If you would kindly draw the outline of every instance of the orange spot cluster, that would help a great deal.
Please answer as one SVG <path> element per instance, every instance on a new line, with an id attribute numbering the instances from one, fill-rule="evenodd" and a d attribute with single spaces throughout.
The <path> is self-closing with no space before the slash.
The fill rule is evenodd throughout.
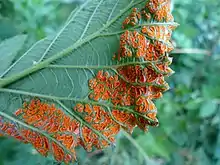
<path id="1" fill-rule="evenodd" d="M 157 80 L 162 78 L 162 74 L 159 74 L 154 71 L 151 66 L 135 65 L 129 65 L 127 66 L 119 67 L 118 70 L 118 72 L 127 82 L 132 83 L 142 83 L 140 84 L 152 83 L 158 81 L 160 80 Z M 160 84 L 158 85 L 163 85 L 161 84 Z"/>
<path id="2" fill-rule="evenodd" d="M 107 139 L 113 143 L 114 143 L 115 139 L 114 136 L 119 133 L 120 127 L 112 118 L 108 111 L 107 113 L 101 106 L 96 105 L 84 104 L 78 103 L 74 108 L 75 111 L 80 112 L 86 122 L 89 123 L 92 128 L 96 130 L 101 134 Z M 93 146 L 99 149 L 105 148 L 109 145 L 108 141 L 104 139 L 100 140 L 100 137 L 96 134 L 92 130 L 85 126 L 83 126 L 82 129 L 82 136 L 80 144 L 88 151 L 91 151 Z"/>
<path id="3" fill-rule="evenodd" d="M 158 98 L 160 92 L 167 90 L 167 85 L 162 76 L 158 78 L 158 75 L 141 78 L 147 75 L 148 74 L 143 75 L 143 72 L 139 70 L 141 66 L 134 66 L 130 66 L 122 67 L 117 70 L 124 79 L 120 78 L 118 75 L 112 76 L 110 76 L 106 71 L 104 74 L 102 70 L 98 72 L 96 77 L 90 80 L 89 83 L 95 81 L 97 85 L 91 86 L 90 84 L 90 89 L 92 90 L 89 96 L 89 98 L 96 101 L 105 100 L 111 100 L 112 104 L 116 105 L 125 106 L 129 106 L 134 105 L 136 99 L 142 95 L 145 95 L 151 98 Z M 147 86 L 143 85 L 147 82 L 149 83 L 151 82 L 155 82 L 155 85 Z M 134 85 L 131 83 L 137 83 L 135 82 L 140 82 L 144 84 L 142 85 Z M 108 94 L 108 99 L 102 99 L 104 98 L 102 97 L 106 95 L 107 92 Z M 139 77 L 140 81 L 137 81 L 137 77 Z M 158 88 L 157 85 L 162 85 Z M 102 86 L 102 88 L 100 88 L 100 83 Z M 136 73 L 135 71 L 136 68 Z"/>
<path id="4" fill-rule="evenodd" d="M 124 29 L 130 27 L 128 26 L 133 26 L 138 25 L 141 18 L 141 13 L 137 11 L 139 10 L 136 8 L 134 8 L 131 13 L 124 21 L 122 27 Z"/>
<path id="5" fill-rule="evenodd" d="M 37 99 L 32 99 L 29 103 L 25 102 L 23 105 L 23 108 L 19 109 L 14 114 L 27 124 L 35 127 L 49 135 L 59 143 L 54 142 L 50 142 L 48 138 L 41 133 L 22 128 L 18 129 L 15 125 L 8 123 L 4 123 L 4 127 L 0 125 L 0 131 L 7 135 L 14 137 L 19 140 L 24 142 L 32 144 L 38 152 L 44 156 L 48 156 L 49 153 L 52 153 L 58 162 L 63 162 L 68 163 L 73 161 L 76 159 L 75 152 L 75 148 L 78 144 L 79 134 L 79 124 L 74 120 L 73 120 L 68 116 L 63 113 L 62 110 L 55 108 L 55 105 L 51 105 L 43 102 Z M 64 150 L 68 150 L 68 154 L 66 151 Z M 13 130 L 14 132 L 9 132 Z"/>
<path id="6" fill-rule="evenodd" d="M 109 142 L 115 143 L 115 137 L 120 130 L 121 125 L 115 120 L 124 122 L 124 124 L 129 126 L 131 130 L 132 128 L 130 122 L 123 120 L 123 115 L 119 117 L 115 114 L 116 110 L 111 114 L 102 107 L 97 105 L 85 104 L 77 103 L 73 109 L 74 111 L 78 113 L 87 124 L 92 127 L 92 129 L 84 124 L 80 125 L 79 122 L 74 119 L 72 119 L 61 110 L 56 108 L 53 104 L 51 105 L 38 99 L 34 99 L 29 102 L 24 102 L 23 107 L 17 110 L 14 114 L 19 118 L 25 123 L 38 129 L 43 132 L 34 131 L 27 128 L 19 127 L 17 124 L 4 121 L 0 116 L 0 134 L 4 136 L 10 136 L 22 142 L 32 144 L 35 149 L 42 155 L 46 157 L 51 153 L 58 162 L 63 162 L 67 163 L 67 164 L 76 160 L 75 151 L 75 147 L 80 146 L 84 147 L 87 151 L 91 151 L 93 147 L 100 149 L 102 149 L 109 146 Z M 51 136 L 49 137 L 44 135 L 44 133 Z M 98 132 L 94 132 L 95 129 Z M 123 111 L 121 114 L 125 113 Z"/>
<path id="7" fill-rule="evenodd" d="M 18 130 L 18 126 L 14 123 L 11 123 L 3 120 L 3 119 L 0 115 L 0 135 L 3 136 L 10 136 L 15 138 L 22 142 L 27 143 L 26 139 L 24 138 Z"/>
<path id="8" fill-rule="evenodd" d="M 158 21 L 165 21 L 169 22 L 173 21 L 173 17 L 171 13 L 170 4 L 171 3 L 170 0 L 149 0 L 146 5 L 146 11 L 144 12 L 149 11 L 152 16 L 154 16 L 153 18 Z"/>
<path id="9" fill-rule="evenodd" d="M 141 112 L 139 113 L 147 114 L 148 117 L 154 120 L 156 120 L 156 107 L 150 98 L 145 96 L 140 96 L 136 101 L 136 108 L 135 106 L 136 111 Z"/>
<path id="10" fill-rule="evenodd" d="M 150 42 L 151 41 L 147 40 L 145 36 L 137 32 L 138 31 L 131 32 L 127 30 L 121 35 L 120 42 L 120 47 L 118 55 L 118 60 L 120 60 L 125 57 L 127 58 L 132 57 L 138 57 L 136 58 L 144 57 L 147 50 L 148 46 Z"/>
<path id="11" fill-rule="evenodd" d="M 170 42 L 172 31 L 169 29 L 173 27 L 171 26 L 161 26 L 157 25 L 159 26 L 148 26 L 150 27 L 144 26 L 142 28 L 142 33 L 149 35 L 147 36 L 154 40 L 158 40 L 167 43 L 165 42 Z"/>
<path id="12" fill-rule="evenodd" d="M 131 113 L 126 112 L 114 109 L 113 108 L 112 113 L 114 117 L 119 123 L 120 127 L 124 128 L 126 130 L 131 133 L 132 133 L 133 130 L 136 126 L 136 117 Z M 120 124 L 121 123 L 123 124 Z"/>
<path id="13" fill-rule="evenodd" d="M 157 114 L 156 108 L 154 104 L 151 100 L 156 99 L 161 97 L 163 91 L 167 90 L 168 86 L 161 75 L 158 80 L 158 75 L 152 76 L 148 71 L 144 76 L 149 76 L 142 78 L 144 73 L 143 73 L 140 66 L 136 65 L 136 66 L 130 65 L 132 66 L 126 66 L 118 68 L 118 72 L 124 79 L 116 75 L 112 76 L 108 72 L 98 71 L 97 76 L 89 81 L 91 92 L 89 96 L 91 100 L 92 99 L 96 101 L 106 100 L 110 101 L 115 106 L 134 107 L 134 110 L 138 112 L 144 116 L 151 118 L 153 120 L 157 121 L 156 116 L 156 112 Z M 127 128 L 131 133 L 133 129 L 137 124 L 138 117 L 130 112 L 128 112 L 112 109 L 112 113 L 116 120 L 122 123 L 126 123 L 126 130 Z M 144 85 L 133 85 L 132 83 L 140 82 L 145 83 L 148 81 L 149 83 L 155 81 L 156 84 L 154 86 L 153 84 L 148 86 Z M 103 95 L 107 95 L 105 94 L 108 93 L 108 99 L 103 99 Z M 102 88 L 100 88 L 100 84 L 102 84 Z M 157 87 L 157 85 L 161 85 L 161 87 Z M 121 125 L 124 129 L 125 127 Z M 140 80 L 139 82 L 138 77 Z M 145 123 L 148 124 L 150 123 Z"/>
<path id="14" fill-rule="evenodd" d="M 134 58 L 137 60 L 145 59 L 143 60 L 150 61 L 157 60 L 160 58 L 164 57 L 166 52 L 171 52 L 169 51 L 173 50 L 173 46 L 171 42 L 170 41 L 171 32 L 165 32 L 166 27 L 160 26 L 152 26 L 148 28 L 145 25 L 142 29 L 142 34 L 136 31 L 126 31 L 121 35 L 120 42 L 120 48 L 117 55 L 117 59 L 120 61 L 126 58 L 130 58 L 130 59 Z M 146 35 L 152 39 L 152 40 L 148 39 L 145 35 Z M 165 30 L 164 33 L 161 29 Z"/>

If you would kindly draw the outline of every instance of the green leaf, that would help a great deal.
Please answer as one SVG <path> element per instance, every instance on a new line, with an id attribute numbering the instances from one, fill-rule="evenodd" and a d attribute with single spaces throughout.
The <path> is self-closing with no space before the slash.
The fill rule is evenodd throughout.
<path id="1" fill-rule="evenodd" d="M 182 69 L 180 73 L 179 71 L 179 73 L 174 75 L 177 82 L 177 83 L 182 84 L 183 84 L 189 88 L 192 82 L 193 77 L 193 73 L 188 69 Z"/>
<path id="2" fill-rule="evenodd" d="M 219 91 L 220 89 L 219 82 L 216 82 L 218 81 L 214 79 L 213 81 L 212 79 L 210 84 L 203 85 L 202 87 L 202 91 L 201 91 L 203 95 L 204 98 L 207 99 L 211 99 L 220 98 L 220 94 Z"/>
<path id="3" fill-rule="evenodd" d="M 202 105 L 201 107 L 199 116 L 202 118 L 210 117 L 211 116 L 216 112 L 217 108 L 218 105 L 216 101 L 208 100 L 209 101 L 205 101 Z"/>
<path id="4" fill-rule="evenodd" d="M 211 162 L 209 158 L 205 152 L 203 148 L 200 148 L 196 150 L 194 154 L 193 152 L 193 157 L 194 155 L 197 159 L 198 161 L 194 164 L 199 165 L 211 165 Z"/>
<path id="5" fill-rule="evenodd" d="M 53 162 L 54 161 L 50 158 L 46 159 L 42 159 L 42 155 L 38 154 L 36 150 L 34 149 L 29 145 L 22 144 L 18 142 L 13 139 L 1 139 L 0 137 L 0 149 L 1 147 L 0 156 L 0 162 L 2 161 L 5 163 L 3 164 L 12 165 L 16 165 L 20 164 L 27 165 L 33 164 L 31 165 L 40 165 L 38 164 L 45 165 L 51 165 Z M 24 156 L 25 154 L 25 158 Z"/>
<path id="6" fill-rule="evenodd" d="M 150 159 L 145 151 L 143 147 L 140 143 L 140 142 L 137 141 L 130 136 L 127 132 L 123 131 L 123 135 L 131 142 L 141 155 L 144 157 L 146 164 L 153 164 L 157 165 L 157 163 Z"/>
<path id="7" fill-rule="evenodd" d="M 6 19 L 2 19 L 1 17 L 0 22 L 0 39 L 3 40 L 10 38 L 18 34 L 19 32 L 16 28 L 14 22 L 13 24 L 10 20 Z"/>
<path id="8" fill-rule="evenodd" d="M 194 110 L 198 109 L 203 101 L 203 99 L 201 98 L 195 98 L 190 100 L 184 105 L 187 110 Z"/>
<path id="9" fill-rule="evenodd" d="M 162 137 L 157 137 L 152 135 L 151 133 L 146 133 L 148 134 L 138 136 L 138 138 L 136 140 L 137 142 L 149 156 L 159 156 L 165 158 L 167 160 L 171 159 L 170 158 L 170 150 L 173 150 L 164 144 L 167 143 L 167 138 L 165 141 L 165 139 L 161 141 L 160 138 Z"/>
<path id="10" fill-rule="evenodd" d="M 0 43 L 0 59 L 1 63 L 0 68 L 0 78 L 1 78 L 4 72 L 9 66 L 12 62 L 17 54 L 17 53 L 22 47 L 25 41 L 27 36 L 25 35 L 19 35 L 14 37 L 13 37 L 9 39 L 5 40 Z"/>
<path id="11" fill-rule="evenodd" d="M 42 100 L 45 104 L 38 107 L 42 108 L 46 103 L 50 104 L 54 103 L 56 107 L 60 108 L 65 115 L 62 119 L 67 116 L 77 121 L 79 129 L 77 135 L 81 136 L 82 143 L 85 141 L 82 136 L 83 132 L 83 128 L 87 128 L 93 132 L 98 137 L 97 141 L 111 143 L 111 141 L 90 123 L 85 120 L 84 114 L 73 110 L 77 103 L 87 104 L 93 106 L 100 106 L 111 115 L 111 110 L 115 109 L 128 112 L 140 117 L 146 117 L 146 116 L 134 110 L 133 106 L 119 106 L 103 100 L 98 102 L 92 100 L 88 98 L 89 91 L 88 80 L 93 79 L 97 71 L 101 69 L 116 73 L 120 76 L 115 70 L 116 67 L 127 65 L 138 65 L 136 61 L 126 61 L 122 64 L 112 60 L 112 56 L 118 51 L 119 45 L 119 35 L 126 31 L 121 29 L 122 23 L 134 7 L 145 6 L 145 0 L 113 0 L 109 1 L 103 0 L 88 0 L 85 4 L 80 7 L 73 13 L 64 26 L 57 34 L 39 41 L 30 48 L 3 72 L 0 82 L 0 115 L 7 121 L 11 121 L 23 129 L 24 128 L 31 130 L 49 139 L 49 143 L 55 143 L 64 150 L 65 153 L 71 154 L 71 151 L 66 148 L 60 141 L 56 140 L 55 135 L 37 127 L 32 124 L 29 125 L 23 120 L 12 113 L 21 108 L 24 102 L 29 102 L 35 98 Z M 143 24 L 128 28 L 133 31 L 143 26 L 163 26 L 167 28 L 171 25 L 177 25 L 173 22 L 159 22 L 143 22 Z M 98 112 L 93 112 L 98 116 L 103 120 L 103 116 L 100 117 Z M 58 109 L 55 114 L 61 113 Z M 118 125 L 123 127 L 123 122 Z M 94 125 L 98 123 L 91 121 Z M 114 117 L 110 117 L 115 121 Z"/>

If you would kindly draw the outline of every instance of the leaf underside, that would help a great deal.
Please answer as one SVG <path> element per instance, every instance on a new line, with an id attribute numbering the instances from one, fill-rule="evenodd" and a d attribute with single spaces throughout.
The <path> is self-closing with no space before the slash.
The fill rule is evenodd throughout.
<path id="1" fill-rule="evenodd" d="M 156 110 L 152 100 L 160 97 L 163 91 L 167 90 L 168 86 L 164 80 L 164 76 L 168 76 L 173 72 L 168 66 L 171 62 L 167 54 L 172 48 L 170 37 L 172 31 L 176 26 L 170 13 L 168 0 L 157 1 L 105 0 L 89 0 L 74 12 L 60 31 L 55 36 L 46 38 L 38 42 L 7 68 L 0 68 L 1 77 L 0 82 L 0 134 L 12 136 L 26 143 L 31 143 L 42 155 L 47 156 L 50 151 L 57 161 L 71 162 L 75 159 L 75 146 L 82 146 L 89 151 L 94 147 L 99 148 L 104 148 L 110 144 L 114 143 L 114 136 L 123 128 L 130 132 L 137 126 L 146 131 L 148 125 L 157 125 Z M 132 9 L 140 6 L 143 10 Z"/>

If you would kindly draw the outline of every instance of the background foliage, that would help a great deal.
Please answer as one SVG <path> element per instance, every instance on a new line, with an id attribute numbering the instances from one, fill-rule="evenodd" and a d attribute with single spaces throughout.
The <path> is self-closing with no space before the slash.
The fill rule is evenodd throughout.
<path id="1" fill-rule="evenodd" d="M 132 137 L 123 132 L 119 135 L 116 148 L 111 148 L 105 151 L 98 151 L 88 154 L 81 150 L 79 152 L 79 164 L 122 164 L 126 165 L 135 164 L 139 165 L 144 164 L 191 165 L 220 165 L 220 115 L 219 111 L 220 95 L 220 80 L 219 76 L 220 62 L 220 22 L 219 18 L 220 12 L 220 2 L 217 0 L 173 0 L 173 13 L 176 21 L 181 25 L 174 33 L 173 38 L 177 48 L 173 53 L 174 61 L 172 67 L 176 72 L 170 79 L 171 90 L 166 93 L 163 98 L 157 102 L 159 113 L 160 127 L 151 129 L 148 134 L 140 131 L 136 130 Z M 77 4 L 83 3 L 80 1 L 70 1 L 28 0 L 0 0 L 0 40 L 24 33 L 28 34 L 29 38 L 26 42 L 27 45 L 35 41 L 51 34 L 57 30 Z M 5 165 L 34 164 L 39 165 L 54 164 L 51 158 L 45 159 L 40 156 L 28 145 L 23 145 L 11 139 L 0 138 L 0 165 Z"/>

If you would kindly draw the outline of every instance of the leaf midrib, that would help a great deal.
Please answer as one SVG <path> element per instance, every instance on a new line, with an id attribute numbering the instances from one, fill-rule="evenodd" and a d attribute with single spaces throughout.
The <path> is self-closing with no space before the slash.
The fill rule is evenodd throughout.
<path id="1" fill-rule="evenodd" d="M 31 67 L 16 75 L 0 80 L 0 88 L 2 88 L 17 81 L 18 80 L 25 77 L 26 76 L 44 68 L 50 64 L 51 63 L 57 60 L 66 56 L 70 52 L 78 48 L 88 42 L 95 39 L 95 38 L 100 37 L 101 32 L 102 32 L 110 26 L 115 22 L 126 12 L 134 6 L 144 2 L 144 0 L 142 0 L 132 4 L 133 1 L 116 16 L 108 23 L 104 25 L 101 29 L 85 38 L 84 40 L 79 40 L 77 41 L 71 46 L 58 53 L 42 62 L 37 64 L 32 67 Z"/>

